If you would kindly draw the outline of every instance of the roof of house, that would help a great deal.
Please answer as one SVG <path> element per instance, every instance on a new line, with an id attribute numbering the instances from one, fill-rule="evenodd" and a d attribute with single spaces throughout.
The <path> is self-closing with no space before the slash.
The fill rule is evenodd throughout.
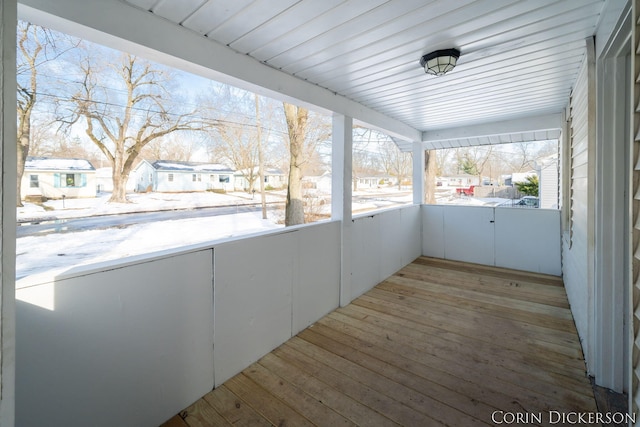
<path id="1" fill-rule="evenodd" d="M 87 159 L 69 158 L 32 157 L 33 156 L 28 156 L 25 162 L 25 170 L 59 171 L 95 171 L 94 167 Z"/>
<path id="2" fill-rule="evenodd" d="M 220 164 L 180 161 L 158 160 L 152 163 L 152 167 L 159 171 L 193 172 L 216 172 L 233 173 L 234 171 L 228 167 Z"/>
<path id="3" fill-rule="evenodd" d="M 269 168 L 265 167 L 263 171 L 265 175 L 275 176 L 273 175 L 285 175 L 285 174 L 282 170 L 275 168 Z M 235 171 L 235 175 L 240 176 L 246 176 L 250 174 L 251 169 L 243 169 L 245 170 L 241 170 Z M 257 166 L 253 168 L 253 173 L 254 175 L 258 175 L 259 171 L 259 166 L 258 168 Z"/>

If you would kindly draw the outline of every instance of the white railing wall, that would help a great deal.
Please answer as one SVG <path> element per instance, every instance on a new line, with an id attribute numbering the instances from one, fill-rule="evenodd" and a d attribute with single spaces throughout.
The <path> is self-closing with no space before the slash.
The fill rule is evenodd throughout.
<path id="1" fill-rule="evenodd" d="M 270 234 L 219 244 L 215 249 L 214 317 L 215 321 L 214 344 L 215 385 L 219 385 L 338 306 L 339 302 L 340 254 L 340 222 L 330 222 L 283 230 L 279 233 Z"/>
<path id="2" fill-rule="evenodd" d="M 332 221 L 290 228 L 75 269 L 46 281 L 21 280 L 17 290 L 17 347 L 16 426 L 60 425 L 149 426 L 158 425 L 340 305 L 341 251 L 350 249 L 351 264 L 350 287 L 353 300 L 422 254 L 476 262 L 479 254 L 493 253 L 490 264 L 555 274 L 559 273 L 559 213 L 555 211 L 515 209 L 496 209 L 414 205 L 355 217 L 351 223 L 350 248 L 341 248 L 341 221 Z M 471 257 L 460 256 L 458 246 L 467 250 Z"/>
<path id="3" fill-rule="evenodd" d="M 561 276 L 561 254 L 560 211 L 548 209 L 504 208 L 434 205 L 422 205 L 423 231 L 423 254 L 427 256 L 555 275 Z"/>
<path id="4" fill-rule="evenodd" d="M 213 360 L 212 249 L 191 252 L 110 267 L 81 274 L 57 278 L 52 282 L 16 289 L 16 325 L 17 351 L 16 384 L 16 426 L 147 426 L 158 425 L 201 396 L 213 387 Z"/>
<path id="5" fill-rule="evenodd" d="M 157 426 L 306 327 L 338 306 L 340 267 L 340 222 L 327 222 L 220 242 L 203 247 L 194 247 L 78 269 L 48 281 L 21 281 L 17 290 L 17 426 Z"/>
<path id="6" fill-rule="evenodd" d="M 421 255 L 421 227 L 420 206 L 415 205 L 398 209 L 394 209 L 367 215 L 358 216 L 353 219 L 352 242 L 352 281 L 351 285 L 352 299 L 354 299 L 367 291 Z"/>

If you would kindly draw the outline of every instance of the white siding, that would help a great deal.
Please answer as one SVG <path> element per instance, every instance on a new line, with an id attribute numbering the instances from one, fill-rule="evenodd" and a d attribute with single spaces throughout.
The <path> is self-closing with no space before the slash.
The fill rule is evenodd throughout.
<path id="1" fill-rule="evenodd" d="M 634 0 L 632 16 L 633 27 L 632 46 L 632 75 L 634 76 L 632 88 L 632 100 L 635 107 L 632 124 L 635 138 L 633 150 L 634 160 L 633 185 L 632 192 L 634 200 L 632 217 L 637 219 L 640 214 L 640 0 Z M 633 391 L 629 409 L 631 413 L 638 414 L 640 410 L 640 390 L 638 386 L 640 379 L 640 264 L 640 225 L 637 220 L 633 230 L 632 249 L 633 253 L 632 266 L 632 273 L 633 293 L 632 297 L 633 311 L 633 347 L 631 356 L 633 372 L 632 385 Z M 640 421 L 635 424 L 640 426 Z"/>
<path id="2" fill-rule="evenodd" d="M 544 164 L 540 170 L 540 208 L 558 209 L 559 186 L 558 173 L 558 163 L 556 158 Z"/>
<path id="3" fill-rule="evenodd" d="M 588 339 L 591 335 L 591 317 L 593 301 L 593 276 L 591 272 L 593 265 L 590 259 L 593 251 L 593 175 L 592 171 L 594 150 L 592 98 L 593 66 L 585 59 L 570 99 L 570 135 L 562 140 L 570 145 L 570 170 L 567 174 L 570 184 L 570 205 L 563 208 L 569 210 L 569 221 L 564 232 L 563 257 L 563 274 L 565 285 L 579 335 L 584 345 L 589 343 Z M 587 347 L 583 349 L 588 360 L 590 354 Z"/>
<path id="4" fill-rule="evenodd" d="M 63 196 L 70 198 L 89 198 L 96 197 L 97 188 L 95 171 L 62 171 L 58 172 L 25 170 L 22 178 L 21 187 L 21 196 L 23 200 L 27 196 L 36 195 L 54 199 L 59 199 Z M 59 177 L 67 174 L 72 174 L 76 175 L 77 185 L 73 187 L 62 187 L 59 185 L 61 178 Z M 30 177 L 33 175 L 37 176 L 38 183 L 38 187 L 31 187 Z"/>

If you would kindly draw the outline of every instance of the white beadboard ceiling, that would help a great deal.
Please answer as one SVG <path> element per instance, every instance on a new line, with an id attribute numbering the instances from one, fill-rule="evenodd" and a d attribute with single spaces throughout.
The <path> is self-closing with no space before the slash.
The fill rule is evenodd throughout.
<path id="1" fill-rule="evenodd" d="M 603 0 L 349 0 L 125 0 L 130 4 L 155 14 L 281 71 L 339 94 L 421 131 L 441 129 L 563 112 L 585 53 L 585 39 L 594 35 Z M 452 47 L 459 49 L 462 53 L 456 68 L 444 77 L 426 76 L 419 64 L 420 57 L 430 51 Z M 468 144 L 481 142 L 467 138 Z"/>
<path id="2" fill-rule="evenodd" d="M 439 147 L 518 140 L 530 136 L 540 139 L 557 137 L 560 121 L 519 132 L 454 136 L 437 139 L 438 131 L 463 128 L 470 132 L 489 123 L 521 123 L 531 117 L 542 118 L 562 114 L 585 54 L 585 40 L 595 34 L 604 0 L 120 0 L 119 4 L 133 12 L 151 14 L 165 23 L 174 24 L 177 32 L 187 30 L 233 53 L 251 58 L 262 68 L 266 66 L 353 102 L 416 131 L 427 143 L 426 147 Z M 426 75 L 419 64 L 419 57 L 434 50 L 454 47 L 462 51 L 457 67 L 447 75 L 439 77 Z M 68 15 L 79 14 L 73 7 L 86 8 L 96 0 L 55 0 L 60 10 L 62 3 L 68 4 Z M 47 0 L 22 0 L 40 7 L 54 9 Z M 128 31 L 117 27 L 119 22 L 100 22 L 107 30 Z"/>

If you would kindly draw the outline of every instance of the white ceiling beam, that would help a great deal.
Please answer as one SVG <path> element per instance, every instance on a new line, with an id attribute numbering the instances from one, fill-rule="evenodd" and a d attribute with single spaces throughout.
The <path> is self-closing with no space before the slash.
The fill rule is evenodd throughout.
<path id="1" fill-rule="evenodd" d="M 422 140 L 425 147 L 436 146 L 438 142 L 448 141 L 449 145 L 452 141 L 497 137 L 508 135 L 515 137 L 516 135 L 531 134 L 537 138 L 541 138 L 546 134 L 552 135 L 556 133 L 547 131 L 560 131 L 562 124 L 562 119 L 561 114 L 548 114 L 520 118 L 511 120 L 498 121 L 487 123 L 451 128 L 426 131 L 422 132 Z M 457 146 L 470 145 L 468 143 Z M 506 141 L 509 138 L 502 138 Z"/>
<path id="2" fill-rule="evenodd" d="M 341 114 L 383 130 L 392 136 L 411 141 L 421 141 L 421 132 L 412 127 L 328 90 L 282 72 L 189 30 L 150 13 L 130 6 L 118 0 L 21 0 L 18 11 L 19 18 L 78 37 L 117 49 L 135 54 L 166 65 L 280 100 L 287 101 L 312 108 Z"/>

